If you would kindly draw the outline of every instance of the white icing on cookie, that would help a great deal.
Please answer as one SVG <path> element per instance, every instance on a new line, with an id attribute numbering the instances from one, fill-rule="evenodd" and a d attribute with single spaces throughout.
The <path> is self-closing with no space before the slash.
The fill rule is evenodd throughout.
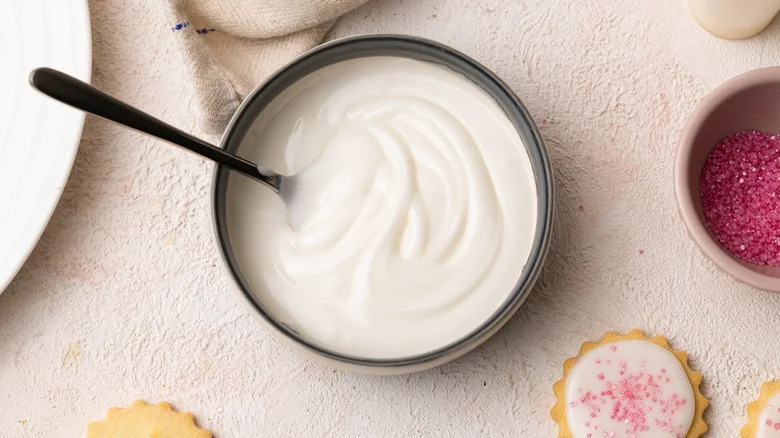
<path id="1" fill-rule="evenodd" d="M 780 390 L 766 403 L 759 416 L 756 438 L 780 438 Z"/>
<path id="2" fill-rule="evenodd" d="M 694 418 L 695 408 L 694 392 L 683 367 L 677 358 L 668 350 L 651 342 L 642 340 L 625 340 L 600 345 L 579 358 L 567 377 L 565 391 L 567 423 L 574 438 L 685 438 Z"/>

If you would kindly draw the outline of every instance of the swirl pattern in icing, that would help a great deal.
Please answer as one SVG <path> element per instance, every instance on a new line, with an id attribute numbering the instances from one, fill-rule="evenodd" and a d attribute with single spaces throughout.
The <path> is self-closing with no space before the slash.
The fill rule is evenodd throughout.
<path id="1" fill-rule="evenodd" d="M 231 243 L 246 277 L 269 312 L 312 342 L 341 353 L 370 358 L 399 358 L 425 353 L 455 342 L 475 329 L 502 305 L 516 284 L 529 255 L 536 230 L 537 202 L 533 170 L 522 140 L 506 114 L 487 93 L 459 73 L 432 63 L 402 58 L 374 57 L 340 62 L 309 74 L 274 99 L 250 128 L 239 153 L 279 173 L 292 175 L 284 184 L 289 220 L 283 205 L 265 187 L 231 176 L 228 192 Z"/>

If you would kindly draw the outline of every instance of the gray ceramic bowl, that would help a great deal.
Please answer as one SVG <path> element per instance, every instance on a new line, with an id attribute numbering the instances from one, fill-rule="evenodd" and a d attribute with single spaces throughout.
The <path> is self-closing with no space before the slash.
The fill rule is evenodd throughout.
<path id="1" fill-rule="evenodd" d="M 392 56 L 412 58 L 441 64 L 463 74 L 481 87 L 497 101 L 513 123 L 527 148 L 533 166 L 538 193 L 538 210 L 537 229 L 529 259 L 508 299 L 476 330 L 456 342 L 419 356 L 377 360 L 372 358 L 348 356 L 327 350 L 302 338 L 268 312 L 253 292 L 242 274 L 233 251 L 227 227 L 226 207 L 229 181 L 232 176 L 228 170 L 221 167 L 216 168 L 213 187 L 213 211 L 217 241 L 228 268 L 252 313 L 280 339 L 308 353 L 314 358 L 336 367 L 351 371 L 376 374 L 399 374 L 419 371 L 445 363 L 467 353 L 494 334 L 514 313 L 525 299 L 536 280 L 546 254 L 550 237 L 553 208 L 553 185 L 550 164 L 541 136 L 529 113 L 507 85 L 476 61 L 450 48 L 434 42 L 413 37 L 389 35 L 373 35 L 341 39 L 320 46 L 306 53 L 276 73 L 247 98 L 231 122 L 222 141 L 222 147 L 235 153 L 256 116 L 283 90 L 309 73 L 334 63 L 355 58 L 375 56 Z"/>
<path id="2" fill-rule="evenodd" d="M 707 157 L 717 143 L 725 137 L 736 132 L 753 129 L 780 134 L 780 67 L 771 67 L 751 71 L 731 79 L 716 89 L 700 103 L 691 115 L 683 131 L 676 154 L 674 174 L 675 193 L 680 214 L 692 239 L 697 243 L 703 253 L 725 272 L 742 282 L 767 291 L 780 292 L 780 268 L 761 266 L 740 261 L 723 249 L 708 229 L 701 207 L 699 187 L 700 175 Z"/>

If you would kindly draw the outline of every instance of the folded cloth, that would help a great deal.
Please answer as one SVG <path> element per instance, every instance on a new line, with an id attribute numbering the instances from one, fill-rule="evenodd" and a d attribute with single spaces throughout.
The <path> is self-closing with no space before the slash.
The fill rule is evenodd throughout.
<path id="1" fill-rule="evenodd" d="M 200 117 L 206 130 L 212 134 L 221 133 L 244 97 L 272 73 L 302 53 L 320 43 L 338 17 L 366 2 L 368 0 L 168 0 L 172 32 L 178 41 L 193 78 L 201 106 Z"/>

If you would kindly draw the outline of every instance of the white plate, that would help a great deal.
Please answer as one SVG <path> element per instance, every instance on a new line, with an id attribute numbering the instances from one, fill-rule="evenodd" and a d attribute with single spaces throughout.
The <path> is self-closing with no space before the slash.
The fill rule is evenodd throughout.
<path id="1" fill-rule="evenodd" d="M 0 293 L 4 289 L 21 267 L 42 233 L 59 199 L 69 174 L 79 143 L 84 117 L 82 113 L 58 103 L 33 90 L 26 79 L 34 67 L 47 66 L 62 70 L 85 81 L 89 80 L 91 69 L 91 48 L 89 14 L 86 0 L 0 0 L 0 15 L 3 19 L 0 29 Z"/>

